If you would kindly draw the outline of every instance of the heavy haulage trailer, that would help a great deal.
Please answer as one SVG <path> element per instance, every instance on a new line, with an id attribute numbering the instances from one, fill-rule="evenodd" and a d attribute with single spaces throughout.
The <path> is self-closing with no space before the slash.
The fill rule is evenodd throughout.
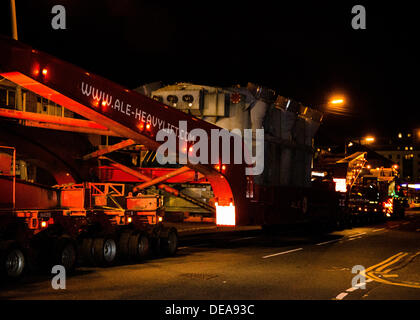
<path id="1" fill-rule="evenodd" d="M 124 140 L 103 150 L 98 150 L 83 157 L 85 169 L 93 165 L 89 160 L 94 159 L 106 162 L 108 166 L 133 176 L 143 182 L 139 195 L 127 193 L 123 183 L 90 180 L 89 170 L 80 170 L 79 175 L 58 164 L 47 167 L 56 181 L 56 186 L 46 187 L 18 180 L 13 173 L 15 164 L 1 176 L 0 248 L 2 273 L 17 277 L 32 260 L 48 265 L 61 264 L 68 269 L 74 268 L 78 259 L 101 265 L 113 264 L 116 257 L 140 259 L 149 252 L 149 248 L 174 255 L 177 245 L 177 230 L 166 226 L 162 213 L 163 204 L 159 196 L 140 193 L 145 188 L 154 184 L 160 190 L 190 202 L 212 213 L 218 225 L 258 225 L 269 226 L 302 222 L 332 223 L 339 218 L 336 211 L 338 199 L 333 186 L 326 184 L 311 188 L 311 169 L 313 150 L 313 138 L 322 119 L 322 114 L 295 101 L 281 97 L 270 89 L 250 84 L 245 88 L 236 87 L 224 89 L 184 84 L 158 89 L 148 94 L 126 89 L 115 83 L 14 40 L 0 37 L 0 75 L 15 84 L 83 117 L 88 120 L 60 118 L 28 112 L 0 109 L 0 116 L 44 128 L 84 133 L 88 132 L 119 137 Z M 255 176 L 245 174 L 246 164 L 211 162 L 196 164 L 189 162 L 183 167 L 173 168 L 172 173 L 153 178 L 107 157 L 107 153 L 135 144 L 140 145 L 154 152 L 163 143 L 155 140 L 159 129 L 171 130 L 176 133 L 177 146 L 185 145 L 183 139 L 188 134 L 179 130 L 182 120 L 190 131 L 202 128 L 210 138 L 212 129 L 265 129 L 263 173 Z M 210 186 L 214 197 L 212 202 L 203 202 L 162 182 L 189 170 Z M 194 146 L 190 140 L 184 148 L 178 147 L 176 153 L 178 159 L 187 155 Z M 23 144 L 26 148 L 43 152 L 42 148 Z M 230 147 L 230 159 L 234 159 L 234 148 Z M 72 146 L 62 145 L 63 152 Z M 14 144 L 7 147 L 14 152 Z M 218 153 L 222 155 L 222 143 Z"/>
<path id="2" fill-rule="evenodd" d="M 72 271 L 78 263 L 86 265 L 107 266 L 113 265 L 117 260 L 130 261 L 139 261 L 146 258 L 150 253 L 170 255 L 174 255 L 177 249 L 177 234 L 176 229 L 163 226 L 163 204 L 162 197 L 158 195 L 146 195 L 140 193 L 136 196 L 125 194 L 125 185 L 112 183 L 87 183 L 56 186 L 51 188 L 20 180 L 13 176 L 13 167 L 0 175 L 0 189 L 3 207 L 8 202 L 12 204 L 12 208 L 0 208 L 0 240 L 2 274 L 11 278 L 19 277 L 27 267 L 37 269 L 45 267 L 50 268 L 54 265 L 63 265 L 68 271 Z M 14 148 L 0 146 L 0 150 L 4 149 L 15 152 Z M 12 156 L 11 165 L 16 161 Z M 3 160 L 1 168 L 5 168 Z"/>

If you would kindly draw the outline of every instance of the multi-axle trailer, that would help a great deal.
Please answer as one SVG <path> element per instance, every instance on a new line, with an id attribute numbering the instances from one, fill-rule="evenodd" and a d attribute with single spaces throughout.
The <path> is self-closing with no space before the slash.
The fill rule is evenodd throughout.
<path id="1" fill-rule="evenodd" d="M 177 247 L 177 230 L 166 226 L 162 209 L 165 205 L 159 195 L 143 194 L 144 189 L 154 185 L 160 192 L 181 198 L 210 213 L 218 225 L 256 225 L 269 226 L 302 222 L 333 224 L 342 217 L 337 212 L 338 199 L 333 185 L 321 184 L 317 187 L 311 187 L 311 170 L 313 150 L 313 138 L 322 119 L 322 114 L 297 102 L 279 96 L 272 90 L 251 84 L 247 87 L 223 89 L 185 84 L 158 89 L 148 93 L 129 90 L 101 77 L 11 39 L 0 38 L 0 76 L 41 99 L 47 99 L 65 110 L 80 115 L 83 119 L 41 114 L 32 111 L 0 108 L 0 116 L 27 126 L 40 128 L 117 137 L 122 141 L 105 148 L 71 159 L 68 149 L 81 147 L 76 143 L 72 146 L 56 143 L 56 153 L 64 152 L 59 161 L 43 148 L 39 141 L 30 145 L 19 139 L 24 133 L 13 136 L 7 131 L 0 139 L 1 144 L 12 147 L 11 161 L 15 162 L 14 146 L 18 152 L 24 149 L 53 176 L 56 184 L 46 187 L 17 179 L 14 173 L 15 163 L 6 172 L 0 173 L 0 248 L 2 273 L 18 277 L 33 260 L 49 265 L 60 264 L 71 270 L 78 260 L 91 264 L 110 265 L 119 257 L 134 260 L 144 258 L 150 250 L 174 255 Z M 179 164 L 185 159 L 184 166 L 173 166 L 160 176 L 151 176 L 138 168 L 131 168 L 107 156 L 111 152 L 135 145 L 154 152 L 164 143 L 155 138 L 162 130 L 175 136 L 176 146 L 175 156 Z M 188 139 L 194 130 L 200 130 L 210 137 L 214 131 L 254 129 L 254 134 L 249 152 L 254 155 L 259 143 L 263 151 L 263 171 L 250 176 L 246 171 L 255 165 L 249 163 L 245 150 L 244 138 L 240 138 L 244 153 L 238 162 L 234 145 L 221 137 L 217 150 L 211 149 L 212 143 L 201 145 L 200 153 L 208 155 L 206 161 L 195 162 L 188 156 L 194 151 L 196 141 Z M 91 181 L 91 167 L 98 167 L 98 161 L 106 162 L 108 167 L 135 178 L 139 183 L 127 192 L 127 181 L 110 181 L 103 177 Z M 182 176 L 187 178 L 177 180 L 211 185 L 212 201 L 202 201 L 166 183 Z M 264 129 L 264 141 L 258 141 L 255 137 L 256 129 Z M 216 150 L 221 155 L 227 151 L 230 161 L 221 156 L 215 162 L 212 157 Z M 44 140 L 49 143 L 52 139 L 47 135 Z"/>
<path id="2" fill-rule="evenodd" d="M 11 278 L 19 277 L 27 268 L 50 268 L 55 265 L 63 265 L 67 271 L 72 271 L 78 264 L 102 266 L 112 266 L 117 260 L 137 262 L 146 258 L 151 254 L 160 255 L 172 255 L 176 253 L 178 240 L 177 229 L 163 226 L 163 202 L 161 196 L 140 194 L 136 196 L 125 195 L 125 185 L 110 183 L 89 183 L 65 185 L 50 188 L 3 176 L 0 180 L 2 188 L 2 199 L 13 197 L 20 199 L 36 197 L 37 201 L 35 208 L 20 201 L 13 201 L 13 208 L 0 208 L 0 239 L 2 275 Z"/>

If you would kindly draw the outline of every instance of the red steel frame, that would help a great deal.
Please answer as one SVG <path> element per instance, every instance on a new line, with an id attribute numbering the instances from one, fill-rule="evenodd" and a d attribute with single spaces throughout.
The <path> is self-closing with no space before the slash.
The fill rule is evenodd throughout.
<path id="1" fill-rule="evenodd" d="M 101 125 L 121 136 L 135 141 L 146 146 L 149 150 L 156 150 L 161 143 L 154 140 L 160 126 L 149 122 L 150 126 L 145 126 L 145 122 L 120 110 L 112 108 L 105 101 L 98 101 L 82 93 L 82 84 L 88 84 L 96 88 L 97 92 L 104 92 L 108 95 L 118 99 L 128 105 L 138 108 L 150 115 L 165 122 L 165 127 L 178 126 L 180 121 L 186 121 L 188 130 L 197 129 L 204 129 L 210 138 L 211 129 L 222 129 L 214 125 L 187 114 L 133 91 L 127 89 L 106 79 L 88 72 L 78 67 L 32 48 L 12 39 L 0 37 L 0 75 L 21 86 Z M 189 167 L 204 174 L 211 185 L 218 204 L 229 206 L 232 202 L 236 208 L 236 225 L 249 224 L 251 202 L 246 196 L 248 181 L 253 177 L 245 177 L 245 164 L 228 164 L 223 173 L 218 170 L 215 165 L 207 164 L 193 165 L 189 163 Z M 233 159 L 233 148 L 231 148 L 231 159 Z"/>

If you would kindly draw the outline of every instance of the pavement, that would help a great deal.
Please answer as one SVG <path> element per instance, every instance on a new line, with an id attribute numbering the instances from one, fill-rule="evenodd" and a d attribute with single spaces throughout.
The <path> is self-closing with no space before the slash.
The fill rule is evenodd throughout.
<path id="1" fill-rule="evenodd" d="M 180 234 L 180 244 L 177 256 L 151 259 L 138 264 L 122 265 L 106 268 L 81 268 L 67 278 L 65 290 L 54 290 L 51 285 L 52 275 L 28 275 L 20 283 L 1 285 L 0 299 L 66 299 L 85 300 L 89 299 L 158 300 L 311 300 L 420 300 L 420 211 L 410 211 L 404 219 L 338 231 L 326 234 L 306 234 L 302 232 L 288 232 L 266 235 L 258 228 L 246 228 L 231 232 L 207 225 L 186 227 Z"/>

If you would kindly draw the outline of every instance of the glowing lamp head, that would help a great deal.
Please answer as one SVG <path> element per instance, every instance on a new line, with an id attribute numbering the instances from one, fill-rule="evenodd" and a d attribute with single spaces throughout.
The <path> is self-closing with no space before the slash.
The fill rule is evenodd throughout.
<path id="1" fill-rule="evenodd" d="M 42 73 L 45 77 L 47 75 L 48 71 L 45 67 L 43 70 L 42 68 Z"/>
<path id="2" fill-rule="evenodd" d="M 151 127 L 150 123 L 147 123 L 146 126 L 146 130 L 149 130 Z"/>
<path id="3" fill-rule="evenodd" d="M 43 228 L 47 227 L 47 222 L 46 221 L 42 221 L 41 223 L 41 227 Z"/>
<path id="4" fill-rule="evenodd" d="M 128 217 L 127 220 L 128 223 L 131 223 L 132 221 L 132 217 Z"/>
<path id="5" fill-rule="evenodd" d="M 329 102 L 332 104 L 337 105 L 342 104 L 344 103 L 344 99 L 338 98 L 340 99 L 334 99 Z"/>
<path id="6" fill-rule="evenodd" d="M 102 101 L 101 105 L 104 107 L 108 104 L 107 103 L 106 101 Z"/>

